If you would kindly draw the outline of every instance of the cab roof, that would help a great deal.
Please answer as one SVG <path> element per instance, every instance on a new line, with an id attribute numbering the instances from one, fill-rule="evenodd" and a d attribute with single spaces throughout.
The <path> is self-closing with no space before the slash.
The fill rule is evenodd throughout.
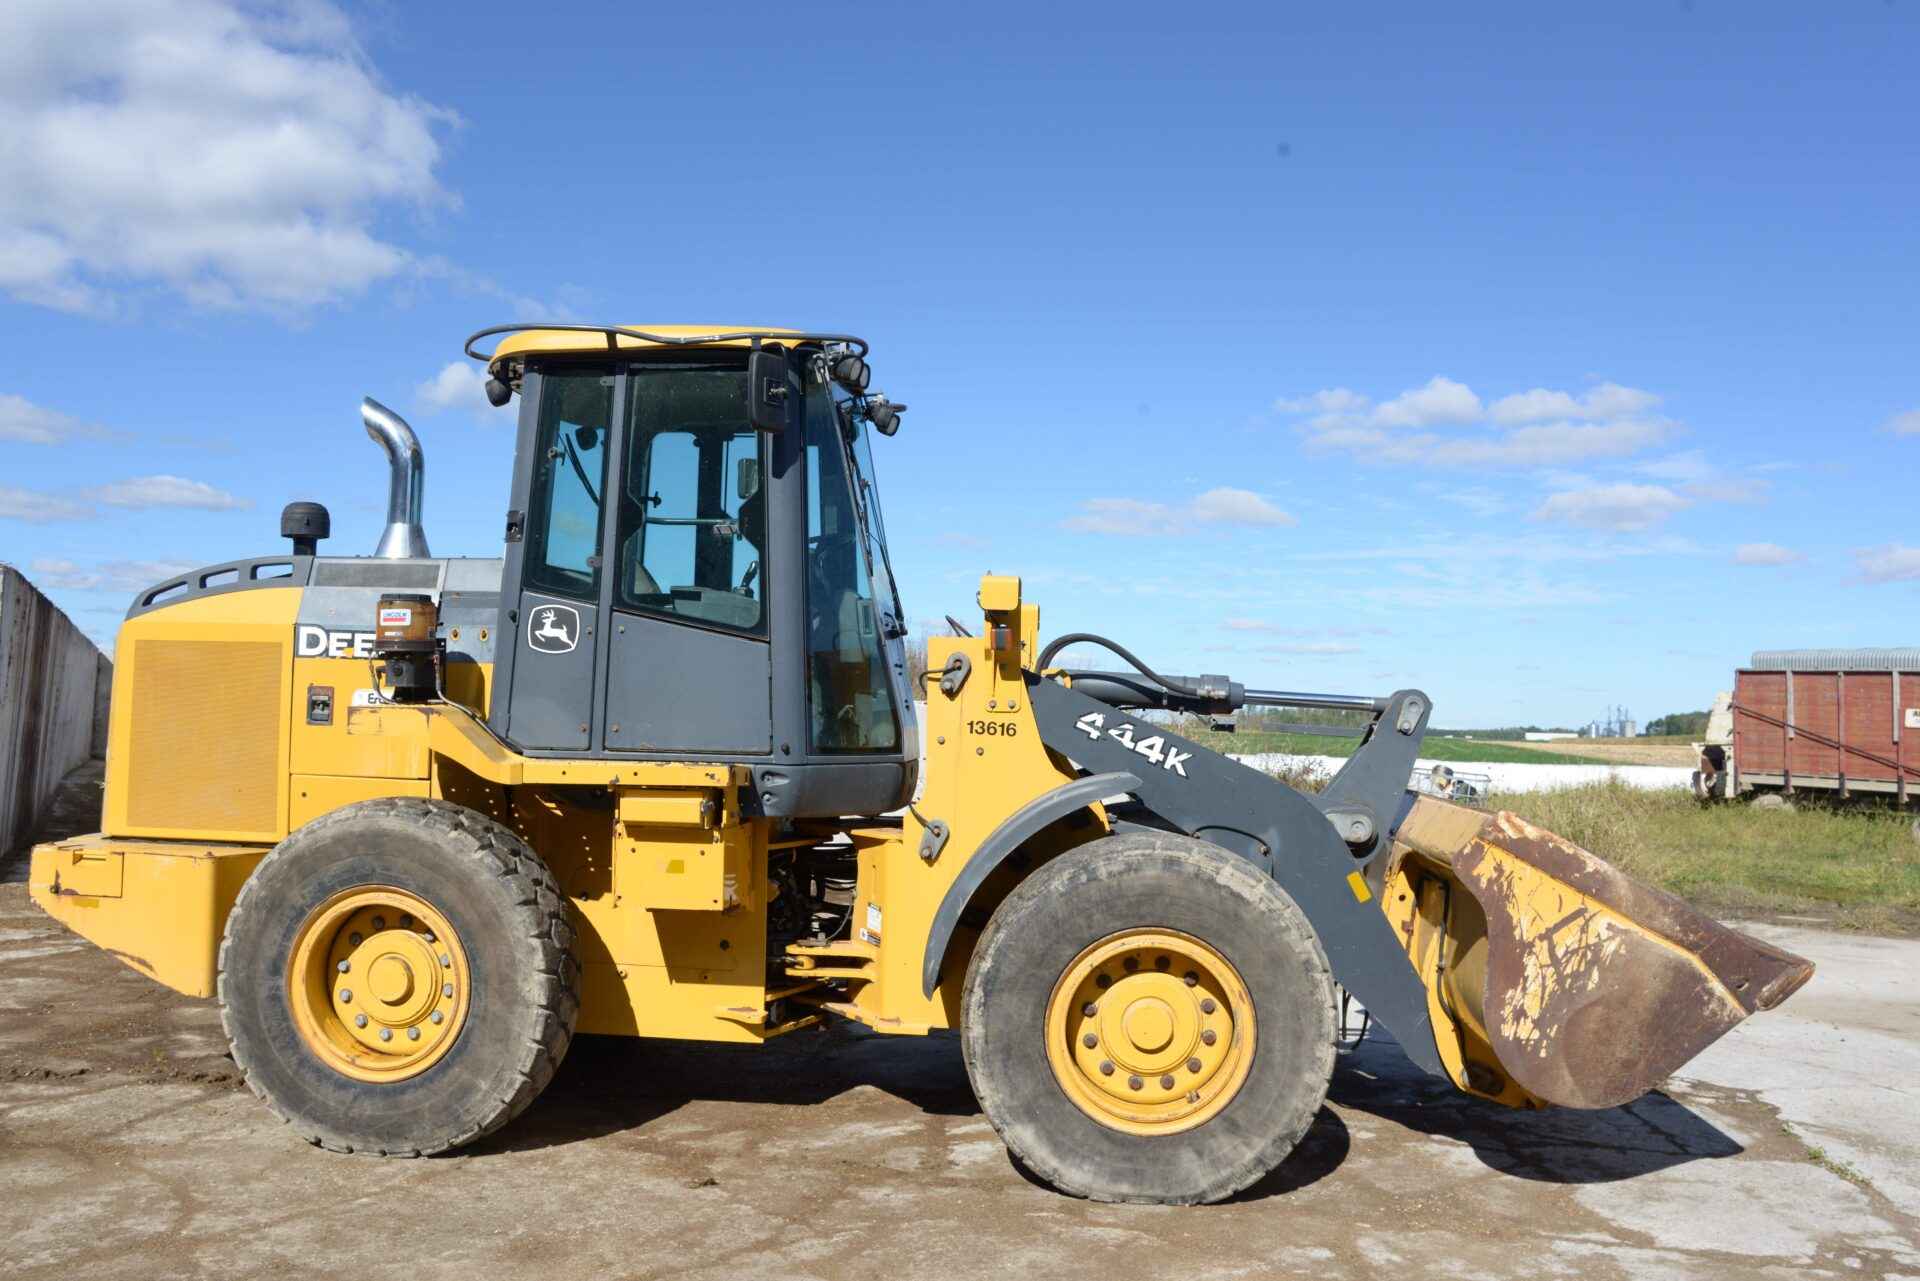
<path id="1" fill-rule="evenodd" d="M 819 333 L 792 328 L 769 326 L 722 326 L 681 324 L 638 326 L 563 325 L 503 325 L 479 331 L 466 341 L 467 354 L 494 367 L 503 360 L 542 354 L 600 354 L 612 351 L 697 347 L 747 348 L 762 340 L 780 341 L 791 344 L 803 341 L 852 344 L 863 356 L 869 348 L 865 341 L 851 335 Z M 475 349 L 475 343 L 493 335 L 503 335 L 490 354 Z"/>

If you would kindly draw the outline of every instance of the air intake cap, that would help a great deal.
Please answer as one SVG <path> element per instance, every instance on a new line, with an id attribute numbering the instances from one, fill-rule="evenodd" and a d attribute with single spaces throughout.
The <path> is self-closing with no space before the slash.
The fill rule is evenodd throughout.
<path id="1" fill-rule="evenodd" d="M 330 537 L 330 514 L 324 504 L 308 501 L 296 501 L 283 508 L 280 525 L 281 536 L 293 540 L 293 553 L 300 556 L 312 556 L 316 554 L 317 542 Z"/>

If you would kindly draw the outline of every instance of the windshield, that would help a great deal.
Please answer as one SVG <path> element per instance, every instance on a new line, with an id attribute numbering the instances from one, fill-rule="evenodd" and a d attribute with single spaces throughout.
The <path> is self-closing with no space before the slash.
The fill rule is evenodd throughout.
<path id="1" fill-rule="evenodd" d="M 824 388 L 814 388 L 805 396 L 805 449 L 808 501 L 807 593 L 810 742 L 815 752 L 897 751 L 902 747 L 892 656 L 899 649 L 897 616 L 881 550 L 874 534 L 874 492 L 857 464 L 847 418 Z"/>

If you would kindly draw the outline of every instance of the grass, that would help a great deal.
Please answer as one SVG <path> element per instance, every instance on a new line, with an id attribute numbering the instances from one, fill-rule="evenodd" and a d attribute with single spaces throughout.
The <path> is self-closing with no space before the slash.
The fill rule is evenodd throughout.
<path id="1" fill-rule="evenodd" d="M 1846 1181 L 1864 1189 L 1870 1189 L 1874 1186 L 1857 1168 L 1842 1160 L 1832 1157 L 1822 1148 L 1808 1144 L 1801 1138 L 1801 1144 L 1810 1162 Z"/>
<path id="2" fill-rule="evenodd" d="M 1861 805 L 1827 807 L 1804 801 L 1793 811 L 1761 810 L 1740 802 L 1703 806 L 1682 790 L 1648 791 L 1610 782 L 1544 792 L 1493 796 L 1489 802 L 1574 841 L 1632 875 L 1716 911 L 1765 915 L 1806 914 L 1852 928 L 1911 931 L 1920 923 L 1920 841 L 1914 837 L 1912 815 Z"/>
<path id="3" fill-rule="evenodd" d="M 1615 782 L 1600 782 L 1541 792 L 1492 795 L 1484 808 L 1506 810 L 1575 842 L 1638 879 L 1673 893 L 1716 915 L 1811 916 L 1835 927 L 1887 933 L 1920 934 L 1920 844 L 1913 815 L 1864 803 L 1825 806 L 1802 799 L 1793 811 L 1756 809 L 1742 801 L 1702 805 L 1684 790 L 1642 790 Z M 1320 791 L 1329 775 L 1303 765 L 1273 775 L 1299 791 Z"/>
<path id="4" fill-rule="evenodd" d="M 1354 738 L 1273 732 L 1224 733 L 1204 730 L 1182 731 L 1183 735 L 1217 752 L 1243 754 L 1270 753 L 1327 755 L 1344 757 L 1351 754 L 1360 741 Z M 1422 746 L 1421 757 L 1443 761 L 1545 764 L 1611 764 L 1605 759 L 1568 753 L 1547 755 L 1537 750 L 1504 742 L 1429 735 Z"/>

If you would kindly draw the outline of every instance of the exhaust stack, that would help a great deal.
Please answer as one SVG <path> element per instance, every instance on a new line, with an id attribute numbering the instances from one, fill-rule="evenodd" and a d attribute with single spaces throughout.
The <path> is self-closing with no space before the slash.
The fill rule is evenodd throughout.
<path id="1" fill-rule="evenodd" d="M 361 414 L 369 436 L 387 452 L 390 470 L 387 522 L 375 552 L 375 557 L 392 559 L 425 558 L 430 555 L 424 530 L 420 522 L 423 504 L 424 455 L 414 430 L 397 414 L 369 397 L 362 400 Z"/>

